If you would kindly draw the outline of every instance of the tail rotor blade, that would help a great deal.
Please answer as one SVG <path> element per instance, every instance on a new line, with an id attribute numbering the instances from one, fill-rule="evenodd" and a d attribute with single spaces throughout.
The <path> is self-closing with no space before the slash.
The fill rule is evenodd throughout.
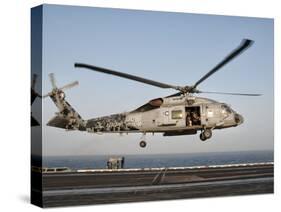
<path id="1" fill-rule="evenodd" d="M 56 89 L 57 88 L 55 79 L 54 74 L 55 73 L 50 73 L 49 76 L 53 89 Z"/>
<path id="2" fill-rule="evenodd" d="M 60 88 L 60 90 L 64 90 L 69 89 L 78 85 L 79 85 L 79 82 L 78 81 L 74 81 L 74 82 L 68 84 Z"/>
<path id="3" fill-rule="evenodd" d="M 53 92 L 50 92 L 42 96 L 42 98 L 45 98 L 50 96 L 53 95 Z"/>

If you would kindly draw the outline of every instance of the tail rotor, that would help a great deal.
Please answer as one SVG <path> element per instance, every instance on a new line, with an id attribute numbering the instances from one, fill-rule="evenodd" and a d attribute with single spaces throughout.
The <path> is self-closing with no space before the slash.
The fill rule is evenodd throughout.
<path id="1" fill-rule="evenodd" d="M 64 92 L 62 92 L 68 89 L 72 88 L 80 84 L 78 83 L 80 82 L 76 81 L 72 82 L 63 86 L 59 88 L 58 88 L 56 84 L 56 80 L 54 74 L 55 73 L 51 73 L 50 72 L 49 77 L 52 87 L 52 91 L 47 94 L 43 96 L 43 98 L 48 97 L 48 96 L 53 97 L 57 95 L 59 95 L 59 96 L 64 98 L 65 96 Z"/>

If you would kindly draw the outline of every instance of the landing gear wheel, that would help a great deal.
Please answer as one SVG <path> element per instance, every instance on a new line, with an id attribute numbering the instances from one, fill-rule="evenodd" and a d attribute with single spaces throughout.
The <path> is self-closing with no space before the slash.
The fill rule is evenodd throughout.
<path id="1" fill-rule="evenodd" d="M 139 147 L 145 148 L 147 144 L 145 141 L 141 141 L 139 145 L 141 146 Z"/>
<path id="2" fill-rule="evenodd" d="M 205 134 L 201 133 L 200 136 L 201 141 L 205 141 L 207 138 L 203 135 Z"/>
<path id="3" fill-rule="evenodd" d="M 207 139 L 211 138 L 212 134 L 212 133 L 211 129 L 205 129 L 202 133 L 206 139 Z"/>

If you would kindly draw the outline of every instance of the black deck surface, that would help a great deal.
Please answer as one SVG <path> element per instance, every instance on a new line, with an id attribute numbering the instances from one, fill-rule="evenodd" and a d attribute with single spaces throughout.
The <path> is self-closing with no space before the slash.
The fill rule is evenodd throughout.
<path id="1" fill-rule="evenodd" d="M 57 173 L 47 173 L 43 174 L 43 197 L 44 207 L 107 203 L 128 202 L 175 199 L 184 198 L 208 197 L 252 194 L 273 193 L 273 164 L 261 164 L 259 165 L 246 165 L 226 167 L 203 167 L 190 169 L 188 168 L 151 170 L 125 170 L 108 172 L 97 171 L 78 173 L 79 172 Z"/>

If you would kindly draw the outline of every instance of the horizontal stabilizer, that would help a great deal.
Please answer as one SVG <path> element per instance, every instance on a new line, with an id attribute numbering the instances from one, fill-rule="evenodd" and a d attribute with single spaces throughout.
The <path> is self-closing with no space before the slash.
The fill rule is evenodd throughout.
<path id="1" fill-rule="evenodd" d="M 56 116 L 52 118 L 47 124 L 47 126 L 57 127 L 59 128 L 68 129 L 69 127 L 68 128 L 69 124 L 69 119 L 65 118 L 62 116 Z"/>

